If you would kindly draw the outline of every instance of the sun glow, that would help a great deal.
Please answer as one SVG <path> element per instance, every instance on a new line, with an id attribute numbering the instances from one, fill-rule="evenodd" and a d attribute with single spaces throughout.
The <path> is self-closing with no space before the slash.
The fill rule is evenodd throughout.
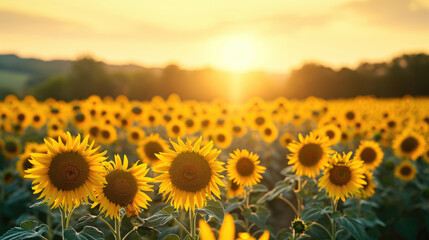
<path id="1" fill-rule="evenodd" d="M 253 63 L 254 63 L 255 51 L 254 45 L 249 41 L 241 38 L 231 38 L 222 44 L 220 54 L 219 65 L 223 68 L 230 71 L 240 72 L 248 70 L 251 68 Z"/>

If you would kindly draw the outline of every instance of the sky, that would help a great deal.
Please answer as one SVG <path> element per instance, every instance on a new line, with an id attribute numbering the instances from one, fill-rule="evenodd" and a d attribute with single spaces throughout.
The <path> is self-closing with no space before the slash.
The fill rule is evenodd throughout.
<path id="1" fill-rule="evenodd" d="M 230 71 L 262 70 L 275 73 L 285 73 L 307 62 L 316 62 L 336 67 L 346 66 L 353 67 L 364 61 L 385 61 L 404 53 L 429 52 L 429 0 L 262 0 L 220 0 L 216 1 L 196 0 L 160 0 L 156 1 L 138 0 L 79 0 L 69 1 L 47 0 L 1 0 L 0 5 L 0 53 L 14 53 L 24 57 L 35 57 L 47 60 L 58 59 L 75 59 L 80 56 L 89 54 L 100 60 L 113 64 L 123 64 L 134 63 L 149 67 L 162 67 L 173 62 L 184 68 L 213 67 Z"/>

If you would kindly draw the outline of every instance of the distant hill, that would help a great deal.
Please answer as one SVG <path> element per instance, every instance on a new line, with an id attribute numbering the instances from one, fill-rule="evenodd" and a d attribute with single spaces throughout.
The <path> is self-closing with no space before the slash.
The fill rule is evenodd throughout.
<path id="1" fill-rule="evenodd" d="M 71 70 L 73 60 L 54 60 L 48 61 L 32 58 L 22 58 L 14 54 L 4 54 L 0 56 L 0 88 L 9 92 L 10 93 L 18 93 L 24 87 L 28 87 L 30 88 L 44 81 L 51 76 L 56 75 L 68 74 Z M 105 64 L 105 69 L 109 72 L 124 71 L 129 73 L 150 70 L 155 73 L 161 70 L 155 68 L 151 69 L 145 68 L 141 66 L 133 64 L 123 65 L 111 65 Z"/>

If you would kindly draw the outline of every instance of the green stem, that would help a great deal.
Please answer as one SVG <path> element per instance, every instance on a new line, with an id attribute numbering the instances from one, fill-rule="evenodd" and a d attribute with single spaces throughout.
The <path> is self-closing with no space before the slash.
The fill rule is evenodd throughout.
<path id="1" fill-rule="evenodd" d="M 41 235 L 39 237 L 44 240 L 48 240 L 48 239 Z"/>
<path id="2" fill-rule="evenodd" d="M 116 236 L 115 230 L 114 229 L 106 220 L 99 216 L 96 218 L 102 221 L 107 225 L 105 226 L 109 226 L 108 227 L 111 231 L 114 236 Z"/>
<path id="3" fill-rule="evenodd" d="M 190 209 L 189 210 L 190 227 L 191 238 L 192 240 L 196 240 L 196 223 L 195 225 L 196 220 L 196 216 L 195 212 Z"/>
<path id="4" fill-rule="evenodd" d="M 121 224 L 121 219 L 115 218 L 114 223 L 115 221 L 115 234 L 114 232 L 115 238 L 117 240 L 121 240 L 121 234 L 120 230 Z"/>
<path id="5" fill-rule="evenodd" d="M 191 237 L 191 233 L 187 230 L 189 229 L 185 229 L 187 228 L 175 218 L 174 217 L 174 221 L 178 224 L 180 228 L 184 230 L 189 237 Z"/>
<path id="6" fill-rule="evenodd" d="M 298 177 L 298 188 L 295 192 L 297 200 L 297 217 L 300 218 L 301 218 L 301 204 L 302 200 L 299 195 L 299 193 L 301 190 L 301 179 L 302 178 Z"/>
<path id="7" fill-rule="evenodd" d="M 62 239 L 65 240 L 64 233 L 66 226 L 67 218 L 66 214 L 66 210 L 63 209 L 62 206 L 59 207 L 61 215 L 61 219 L 62 235 Z"/>
<path id="8" fill-rule="evenodd" d="M 49 229 L 47 233 L 48 237 L 48 239 L 52 240 L 53 238 L 52 222 L 52 220 L 49 210 L 47 213 L 47 218 L 46 222 L 47 220 L 48 229 Z"/>
<path id="9" fill-rule="evenodd" d="M 132 232 L 137 230 L 139 228 L 137 226 L 135 227 L 131 230 L 124 236 L 122 240 L 125 240 Z"/>
<path id="10" fill-rule="evenodd" d="M 315 225 L 320 227 L 325 230 L 325 233 L 326 231 L 331 238 L 333 238 L 331 236 L 331 232 L 324 226 L 316 222 L 313 222 L 312 225 Z"/>
<path id="11" fill-rule="evenodd" d="M 336 223 L 333 217 L 330 218 L 331 226 L 331 238 L 332 240 L 336 240 Z M 337 200 L 333 200 L 331 201 L 332 211 L 332 215 L 334 215 L 337 207 Z"/>
<path id="12" fill-rule="evenodd" d="M 282 196 L 279 195 L 279 198 L 289 205 L 297 216 L 298 216 L 298 212 L 294 205 L 286 198 Z"/>

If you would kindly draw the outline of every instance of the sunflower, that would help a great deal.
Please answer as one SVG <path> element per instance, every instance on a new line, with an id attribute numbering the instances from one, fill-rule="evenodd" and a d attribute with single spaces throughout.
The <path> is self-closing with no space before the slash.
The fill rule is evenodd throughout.
<path id="1" fill-rule="evenodd" d="M 33 179 L 33 186 L 34 194 L 42 193 L 38 198 L 44 198 L 44 201 L 48 202 L 55 208 L 61 205 L 65 209 L 70 211 L 77 203 L 81 204 L 88 201 L 88 197 L 94 201 L 94 195 L 93 188 L 105 182 L 102 175 L 105 170 L 102 162 L 107 158 L 103 157 L 107 152 L 99 153 L 97 148 L 93 148 L 94 141 L 88 147 L 88 136 L 81 142 L 81 137 L 79 134 L 74 140 L 68 131 L 65 145 L 59 137 L 58 142 L 53 139 L 49 141 L 45 139 L 45 143 L 48 150 L 46 154 L 33 153 L 30 162 L 34 167 L 29 169 L 24 177 Z"/>
<path id="2" fill-rule="evenodd" d="M 394 174 L 397 178 L 403 181 L 412 181 L 415 177 L 417 173 L 416 167 L 410 162 L 408 161 L 402 161 L 399 165 L 395 167 Z"/>
<path id="3" fill-rule="evenodd" d="M 233 152 L 235 153 L 230 153 L 231 159 L 228 159 L 227 174 L 231 181 L 241 186 L 251 186 L 258 183 L 262 178 L 261 174 L 265 173 L 265 167 L 259 165 L 260 163 L 259 156 L 245 149 L 240 150 L 238 149 Z"/>
<path id="4" fill-rule="evenodd" d="M 285 134 L 281 135 L 280 140 L 279 138 L 280 143 L 283 147 L 287 148 L 289 144 L 295 141 L 295 138 L 289 133 L 283 133 Z"/>
<path id="5" fill-rule="evenodd" d="M 31 126 L 32 126 L 37 129 L 39 129 L 45 125 L 47 119 L 45 114 L 43 114 L 39 112 L 34 112 L 31 119 Z"/>
<path id="6" fill-rule="evenodd" d="M 141 140 L 145 137 L 145 132 L 139 127 L 132 127 L 127 130 L 127 136 L 128 142 L 134 144 L 134 145 L 138 145 Z"/>
<path id="7" fill-rule="evenodd" d="M 174 119 L 170 121 L 166 126 L 167 133 L 169 137 L 174 138 L 183 137 L 186 133 L 186 127 L 182 120 Z"/>
<path id="8" fill-rule="evenodd" d="M 363 161 L 363 165 L 366 169 L 370 170 L 374 170 L 377 166 L 379 166 L 383 160 L 384 154 L 379 144 L 373 141 L 361 141 L 359 147 L 356 151 L 356 156 L 357 160 Z"/>
<path id="9" fill-rule="evenodd" d="M 224 183 L 219 179 L 223 177 L 220 172 L 224 171 L 223 163 L 217 160 L 220 150 L 212 149 L 213 145 L 212 141 L 200 149 L 202 138 L 201 136 L 192 147 L 189 139 L 185 145 L 179 137 L 177 145 L 174 141 L 170 141 L 176 151 L 170 150 L 155 155 L 163 162 L 154 167 L 154 171 L 162 174 L 154 179 L 158 182 L 161 182 L 159 192 L 164 194 L 171 203 L 176 209 L 183 208 L 194 211 L 196 207 L 201 208 L 205 206 L 207 197 L 213 199 L 212 193 L 220 199 L 220 193 L 219 186 L 224 186 Z"/>
<path id="10" fill-rule="evenodd" d="M 90 115 L 85 112 L 81 112 L 83 111 L 79 112 L 76 112 L 71 119 L 71 120 L 76 127 L 80 128 L 80 129 L 85 127 L 88 123 L 90 120 Z"/>
<path id="11" fill-rule="evenodd" d="M 348 154 L 343 153 L 343 155 L 336 153 L 330 160 L 328 166 L 324 171 L 323 176 L 319 180 L 318 187 L 325 188 L 329 197 L 336 200 L 341 199 L 345 202 L 345 198 L 351 197 L 359 193 L 360 189 L 362 189 L 364 184 L 366 184 L 364 177 L 365 168 L 362 167 L 362 161 L 356 160 L 349 160 L 353 152 L 349 152 Z"/>
<path id="12" fill-rule="evenodd" d="M 327 138 L 316 138 L 312 132 L 304 138 L 300 133 L 298 138 L 300 142 L 294 142 L 288 145 L 288 149 L 292 152 L 288 157 L 289 160 L 288 165 L 294 164 L 293 169 L 299 177 L 305 175 L 311 178 L 316 177 L 323 168 L 328 160 L 329 156 L 328 154 L 332 153 L 332 150 L 328 147 Z"/>
<path id="13" fill-rule="evenodd" d="M 217 147 L 224 149 L 230 146 L 232 141 L 232 137 L 231 133 L 228 129 L 224 128 L 216 128 L 212 133 L 211 137 Z"/>
<path id="14" fill-rule="evenodd" d="M 33 166 L 33 165 L 30 161 L 32 152 L 27 151 L 20 155 L 19 159 L 16 163 L 16 168 L 19 174 L 23 179 L 26 173 L 25 172 L 25 171 L 32 168 Z"/>
<path id="15" fill-rule="evenodd" d="M 153 180 L 145 175 L 149 170 L 146 164 L 140 164 L 137 162 L 128 169 L 128 160 L 126 154 L 124 157 L 123 164 L 119 155 L 115 155 L 115 162 L 111 161 L 106 163 L 107 172 L 104 173 L 105 183 L 96 187 L 95 190 L 97 196 L 91 208 L 95 208 L 98 204 L 100 212 L 105 212 L 107 217 L 120 219 L 119 209 L 125 208 L 128 216 L 136 215 L 140 212 L 140 208 L 148 209 L 150 198 L 144 191 L 153 191 L 152 186 L 148 184 Z"/>
<path id="16" fill-rule="evenodd" d="M 185 123 L 186 131 L 189 134 L 193 134 L 199 130 L 201 125 L 200 121 L 199 123 L 199 118 L 195 117 L 188 117 L 190 118 L 186 118 L 184 122 Z"/>
<path id="17" fill-rule="evenodd" d="M 226 194 L 228 199 L 233 198 L 233 197 L 243 195 L 245 193 L 245 189 L 241 186 L 235 183 L 233 182 L 235 181 L 229 181 L 228 183 L 227 190 Z"/>
<path id="18" fill-rule="evenodd" d="M 103 144 L 107 145 L 111 144 L 117 140 L 117 133 L 116 128 L 110 125 L 104 125 L 100 130 L 98 137 L 98 142 Z"/>
<path id="19" fill-rule="evenodd" d="M 21 146 L 18 140 L 12 138 L 8 138 L 6 139 L 5 139 L 1 147 L 2 147 L 2 152 L 4 156 L 8 159 L 12 159 L 18 156 L 21 152 Z"/>
<path id="20" fill-rule="evenodd" d="M 328 143 L 331 145 L 333 145 L 341 141 L 341 132 L 340 128 L 333 124 L 329 124 L 325 126 L 318 130 L 318 133 L 323 137 L 328 137 Z"/>
<path id="21" fill-rule="evenodd" d="M 371 171 L 367 170 L 364 173 L 364 179 L 363 179 L 366 183 L 367 184 L 363 184 L 363 188 L 361 190 L 357 195 L 358 197 L 362 199 L 366 199 L 373 196 L 375 192 L 374 190 L 376 186 L 376 185 L 373 181 L 373 174 Z"/>
<path id="22" fill-rule="evenodd" d="M 139 156 L 143 161 L 144 162 L 151 166 L 154 166 L 161 162 L 155 155 L 161 152 L 168 152 L 166 151 L 170 149 L 170 147 L 166 141 L 159 136 L 159 134 L 152 134 L 147 137 L 146 137 L 138 144 L 139 146 L 136 150 Z"/>
<path id="23" fill-rule="evenodd" d="M 425 141 L 424 137 L 419 134 L 415 132 L 408 131 L 404 131 L 403 133 L 398 136 L 394 139 L 392 148 L 395 150 L 395 154 L 400 157 L 404 157 L 414 161 L 420 156 L 424 154 L 425 150 Z"/>
<path id="24" fill-rule="evenodd" d="M 268 143 L 272 143 L 273 141 L 277 139 L 278 135 L 278 130 L 276 126 L 271 122 L 266 124 L 260 129 L 260 132 L 264 141 Z"/>
<path id="25" fill-rule="evenodd" d="M 219 234 L 218 239 L 221 240 L 234 240 L 235 236 L 235 225 L 234 220 L 231 214 L 226 214 L 224 218 L 224 220 L 219 231 Z M 200 234 L 200 239 L 203 240 L 216 240 L 215 236 L 209 224 L 202 219 L 201 218 L 199 222 Z M 257 240 L 247 233 L 239 233 L 239 239 L 236 240 Z M 269 233 L 270 232 L 266 231 L 260 236 L 259 240 L 269 240 Z"/>
<path id="26" fill-rule="evenodd" d="M 234 136 L 241 137 L 245 135 L 246 134 L 248 130 L 247 128 L 247 124 L 242 120 L 233 120 L 230 126 L 231 132 Z"/>

